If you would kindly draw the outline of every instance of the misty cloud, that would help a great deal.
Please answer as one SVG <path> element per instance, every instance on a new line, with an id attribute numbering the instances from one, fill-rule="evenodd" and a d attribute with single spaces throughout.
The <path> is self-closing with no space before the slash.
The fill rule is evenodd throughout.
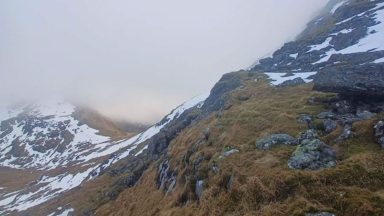
<path id="1" fill-rule="evenodd" d="M 0 2 L 0 99 L 1 103 L 26 98 L 42 98 L 54 95 L 62 95 L 84 103 L 112 117 L 121 117 L 134 121 L 152 122 L 159 119 L 177 105 L 194 96 L 209 91 L 222 74 L 247 67 L 260 57 L 267 55 L 283 43 L 292 39 L 304 28 L 306 23 L 326 4 L 327 0 L 210 0 L 183 1 L 179 0 L 144 0 L 140 1 L 120 0 L 37 0 L 33 1 L 23 0 L 17 1 L 9 0 Z"/>

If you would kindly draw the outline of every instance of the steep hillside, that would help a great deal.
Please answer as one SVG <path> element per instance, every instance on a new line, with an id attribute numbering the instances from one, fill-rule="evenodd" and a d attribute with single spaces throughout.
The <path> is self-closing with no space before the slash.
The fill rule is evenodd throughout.
<path id="1" fill-rule="evenodd" d="M 150 164 L 136 184 L 123 191 L 115 201 L 109 202 L 97 209 L 96 215 L 324 215 L 384 215 L 384 153 L 382 149 L 384 145 L 384 103 L 382 99 L 384 82 L 382 35 L 384 0 L 346 0 L 342 1 L 331 1 L 321 15 L 308 24 L 308 28 L 294 41 L 286 44 L 269 58 L 262 59 L 251 70 L 227 74 L 215 85 L 196 120 L 167 142 L 167 149 L 155 162 Z"/>
<path id="2" fill-rule="evenodd" d="M 250 69 L 226 74 L 215 84 L 210 93 L 191 99 L 178 107 L 157 124 L 130 139 L 112 123 L 94 113 L 85 112 L 67 103 L 48 105 L 40 104 L 1 111 L 0 160 L 0 192 L 0 214 L 9 215 L 304 215 L 308 216 L 353 215 L 384 215 L 384 71 L 383 22 L 384 0 L 332 0 L 326 7 L 295 40 L 286 44 L 269 58 L 262 59 Z"/>
<path id="3" fill-rule="evenodd" d="M 0 214 L 48 214 L 50 209 L 43 208 L 43 213 L 34 213 L 37 208 L 57 199 L 61 199 L 67 193 L 103 174 L 107 168 L 128 157 L 137 158 L 149 145 L 145 143 L 171 122 L 176 120 L 188 109 L 199 105 L 207 96 L 202 96 L 190 100 L 174 110 L 159 123 L 139 134 L 127 139 L 127 135 L 115 126 L 112 122 L 92 111 L 88 111 L 82 108 L 77 108 L 72 104 L 58 100 L 45 101 L 13 107 L 4 107 L 1 111 L 1 143 L 0 167 L 1 177 Z M 60 214 L 72 208 L 64 208 L 67 203 L 58 209 L 52 209 L 53 213 Z"/>
<path id="4" fill-rule="evenodd" d="M 383 152 L 374 137 L 374 125 L 384 117 L 382 113 L 375 114 L 370 118 L 356 120 L 351 129 L 353 136 L 347 139 L 338 139 L 343 130 L 342 125 L 336 124 L 332 130 L 328 132 L 326 119 L 322 117 L 325 111 L 331 110 L 336 98 L 332 95 L 312 91 L 312 83 L 293 87 L 277 88 L 269 85 L 262 77 L 255 83 L 255 75 L 251 75 L 242 87 L 230 93 L 224 110 L 212 114 L 207 118 L 182 131 L 171 143 L 166 154 L 149 168 L 135 186 L 126 190 L 115 201 L 102 206 L 95 215 L 301 215 L 325 211 L 343 215 L 384 215 L 384 209 L 384 173 Z M 256 142 L 264 139 L 272 134 L 287 134 L 298 140 L 309 129 L 303 113 L 310 119 L 310 127 L 319 139 L 328 144 L 336 153 L 334 167 L 317 171 L 291 169 L 287 164 L 298 147 L 297 144 L 287 145 L 278 142 L 274 148 L 259 149 Z"/>

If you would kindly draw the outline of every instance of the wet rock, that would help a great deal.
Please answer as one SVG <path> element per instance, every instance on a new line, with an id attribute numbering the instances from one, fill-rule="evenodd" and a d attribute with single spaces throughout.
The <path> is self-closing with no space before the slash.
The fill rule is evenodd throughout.
<path id="1" fill-rule="evenodd" d="M 227 157 L 235 153 L 238 153 L 240 151 L 237 149 L 232 149 L 230 150 L 225 151 L 220 155 L 223 157 Z"/>
<path id="2" fill-rule="evenodd" d="M 303 143 L 298 146 L 292 155 L 288 162 L 288 166 L 293 169 L 317 170 L 332 167 L 336 165 L 336 155 L 334 150 L 329 146 L 317 139 L 312 140 L 307 140 L 303 141 Z"/>
<path id="3" fill-rule="evenodd" d="M 330 133 L 334 131 L 337 127 L 337 125 L 336 121 L 329 119 L 324 119 L 323 121 L 325 133 L 329 134 Z"/>
<path id="4" fill-rule="evenodd" d="M 281 145 L 296 145 L 298 144 L 298 140 L 287 134 L 273 134 L 256 142 L 256 147 L 259 149 L 267 150 L 273 147 L 275 147 Z"/>
<path id="5" fill-rule="evenodd" d="M 196 182 L 195 191 L 195 193 L 198 199 L 200 200 L 201 197 L 203 192 L 204 181 L 202 180 L 200 180 Z"/>
<path id="6" fill-rule="evenodd" d="M 308 130 L 300 133 L 298 139 L 299 143 L 301 143 L 305 140 L 312 140 L 317 138 L 318 136 L 315 130 L 311 129 Z"/>
<path id="7" fill-rule="evenodd" d="M 292 80 L 289 80 L 285 81 L 277 86 L 281 87 L 294 86 L 301 85 L 307 83 L 301 78 L 299 77 Z"/>
<path id="8" fill-rule="evenodd" d="M 327 212 L 322 212 L 320 213 L 309 213 L 305 215 L 307 216 L 335 216 L 337 215 Z"/>

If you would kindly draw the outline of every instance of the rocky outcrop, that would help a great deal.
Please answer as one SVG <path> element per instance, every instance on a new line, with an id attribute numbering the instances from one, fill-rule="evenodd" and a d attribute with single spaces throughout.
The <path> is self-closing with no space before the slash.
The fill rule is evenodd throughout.
<path id="1" fill-rule="evenodd" d="M 299 134 L 298 141 L 301 143 L 306 140 L 312 140 L 317 138 L 318 136 L 315 130 L 311 129 L 308 130 L 303 132 L 302 132 Z"/>
<path id="2" fill-rule="evenodd" d="M 195 189 L 195 193 L 198 199 L 200 200 L 203 193 L 204 180 L 203 182 L 203 180 L 199 180 L 196 182 Z"/>
<path id="3" fill-rule="evenodd" d="M 296 145 L 298 144 L 298 140 L 291 136 L 287 134 L 273 134 L 269 136 L 257 141 L 256 143 L 256 147 L 259 149 L 267 150 L 280 145 Z"/>
<path id="4" fill-rule="evenodd" d="M 341 66 L 327 67 L 320 71 L 316 76 L 314 80 L 314 85 L 313 89 L 319 91 L 339 93 L 343 95 L 354 96 L 360 96 L 377 97 L 384 98 L 384 64 L 367 64 L 365 65 Z"/>
<path id="5" fill-rule="evenodd" d="M 337 124 L 336 121 L 335 121 L 331 119 L 324 119 L 323 122 L 325 133 L 328 134 L 332 132 L 337 128 Z"/>
<path id="6" fill-rule="evenodd" d="M 300 114 L 297 119 L 298 123 L 305 124 L 307 124 L 308 128 L 312 128 L 312 120 L 313 120 L 311 115 L 307 114 Z"/>
<path id="7" fill-rule="evenodd" d="M 288 166 L 293 169 L 317 170 L 332 167 L 336 165 L 336 154 L 334 150 L 329 146 L 317 139 L 311 140 L 304 140 L 296 149 L 292 155 L 288 162 Z"/>
<path id="8" fill-rule="evenodd" d="M 158 170 L 157 183 L 158 189 L 162 190 L 167 194 L 171 192 L 175 188 L 176 184 L 176 174 L 174 171 L 170 170 L 169 161 L 167 160 L 165 160 L 159 165 Z"/>
<path id="9" fill-rule="evenodd" d="M 380 121 L 374 126 L 375 132 L 375 136 L 377 140 L 377 141 L 381 146 L 384 150 L 384 121 Z"/>

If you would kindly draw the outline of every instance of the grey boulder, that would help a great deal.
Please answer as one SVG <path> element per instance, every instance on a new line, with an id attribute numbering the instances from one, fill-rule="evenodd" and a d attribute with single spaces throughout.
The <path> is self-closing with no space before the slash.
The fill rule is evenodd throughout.
<path id="1" fill-rule="evenodd" d="M 311 140 L 304 140 L 296 149 L 292 155 L 288 162 L 288 166 L 293 169 L 297 169 L 316 170 L 332 167 L 336 165 L 336 154 L 334 150 L 329 146 L 325 144 L 321 141 L 317 139 Z"/>
<path id="2" fill-rule="evenodd" d="M 298 140 L 301 144 L 304 140 L 312 140 L 317 138 L 318 136 L 315 130 L 311 129 L 308 130 L 303 132 L 302 131 L 299 135 Z"/>
<path id="3" fill-rule="evenodd" d="M 298 144 L 298 140 L 291 136 L 287 134 L 273 134 L 269 136 L 257 141 L 256 143 L 256 147 L 259 149 L 267 150 L 277 146 L 284 145 L 296 145 Z"/>

